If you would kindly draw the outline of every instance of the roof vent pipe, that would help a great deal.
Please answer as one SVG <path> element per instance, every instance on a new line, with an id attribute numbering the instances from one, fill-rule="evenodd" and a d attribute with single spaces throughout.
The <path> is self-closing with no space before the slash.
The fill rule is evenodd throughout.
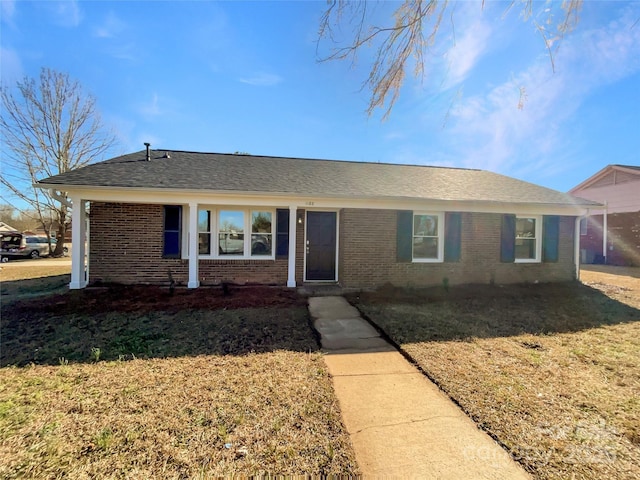
<path id="1" fill-rule="evenodd" d="M 151 160 L 150 153 L 150 143 L 146 142 L 144 144 L 146 147 L 146 161 L 150 161 Z"/>

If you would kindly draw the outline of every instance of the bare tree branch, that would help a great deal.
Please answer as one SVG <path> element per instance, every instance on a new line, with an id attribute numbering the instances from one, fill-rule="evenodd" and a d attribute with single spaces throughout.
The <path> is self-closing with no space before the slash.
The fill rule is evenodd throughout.
<path id="1" fill-rule="evenodd" d="M 63 238 L 69 222 L 69 210 L 67 206 L 53 198 L 48 191 L 33 187 L 38 180 L 75 169 L 98 160 L 115 142 L 115 137 L 104 130 L 93 96 L 84 93 L 79 83 L 65 74 L 43 67 L 38 81 L 27 77 L 16 85 L 15 92 L 5 85 L 0 90 L 1 111 L 0 116 L 0 127 L 2 134 L 3 169 L 0 182 L 14 198 L 26 203 L 36 215 L 43 228 L 49 232 L 54 221 L 58 226 L 58 236 Z M 62 255 L 63 241 L 57 243 L 55 255 Z"/>
<path id="2" fill-rule="evenodd" d="M 435 43 L 445 14 L 448 10 L 453 32 L 455 4 L 450 5 L 449 0 L 404 0 L 394 12 L 392 25 L 381 26 L 369 24 L 369 13 L 367 0 L 330 0 L 320 20 L 317 49 L 323 40 L 328 40 L 335 45 L 330 54 L 318 61 L 348 60 L 355 65 L 359 51 L 375 44 L 376 51 L 368 75 L 361 88 L 371 91 L 366 113 L 370 116 L 379 108 L 384 109 L 383 120 L 387 118 L 399 96 L 410 62 L 414 62 L 413 75 L 424 80 L 425 75 L 425 55 Z M 563 36 L 574 28 L 578 22 L 583 0 L 562 0 L 561 7 L 564 15 L 560 23 L 553 29 L 552 9 L 545 10 L 547 17 L 541 24 L 534 17 L 534 0 L 512 0 L 504 15 L 517 4 L 521 4 L 523 20 L 532 22 L 542 36 L 551 61 L 552 69 L 555 69 L 553 45 L 558 45 Z M 339 30 L 351 26 L 350 38 L 345 42 L 339 40 Z M 479 9 L 484 8 L 485 0 L 479 0 Z"/>

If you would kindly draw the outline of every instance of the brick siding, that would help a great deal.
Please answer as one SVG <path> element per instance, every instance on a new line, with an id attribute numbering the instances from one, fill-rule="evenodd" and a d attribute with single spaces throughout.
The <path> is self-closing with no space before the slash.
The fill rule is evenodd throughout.
<path id="1" fill-rule="evenodd" d="M 640 266 L 640 212 L 630 212 L 628 213 L 611 213 L 607 216 L 608 234 L 608 248 L 606 254 L 606 263 L 611 265 L 628 266 Z M 585 251 L 584 256 L 585 263 L 592 263 L 603 254 L 603 215 L 595 215 L 587 218 L 588 222 L 586 235 L 581 235 L 580 242 L 580 249 Z"/>
<path id="2" fill-rule="evenodd" d="M 501 215 L 485 213 L 462 213 L 461 256 L 459 263 L 397 263 L 396 258 L 396 234 L 397 212 L 389 210 L 375 210 L 343 209 L 340 215 L 340 246 L 339 273 L 340 283 L 346 287 L 376 287 L 388 282 L 400 286 L 440 285 L 446 277 L 450 285 L 466 283 L 503 283 L 563 281 L 575 278 L 573 243 L 574 217 L 561 217 L 560 228 L 559 261 L 555 263 L 544 263 L 522 264 L 500 262 L 500 245 Z"/>
<path id="3" fill-rule="evenodd" d="M 185 285 L 188 281 L 188 260 L 163 258 L 163 205 L 100 203 L 92 203 L 90 213 L 90 282 L 120 283 L 129 284 L 135 283 L 164 284 L 169 282 L 168 271 L 178 284 Z M 284 285 L 287 281 L 287 267 L 288 263 L 286 259 L 269 260 L 199 260 L 199 276 L 202 285 L 213 285 L 225 281 L 241 284 L 254 283 Z"/>
<path id="4" fill-rule="evenodd" d="M 559 263 L 524 264 L 500 263 L 500 240 L 501 214 L 462 213 L 461 260 L 455 263 L 397 263 L 396 258 L 396 232 L 397 212 L 392 210 L 344 209 L 339 213 L 339 283 L 346 287 L 367 288 L 379 286 L 389 282 L 396 285 L 412 286 L 441 284 L 446 276 L 450 284 L 471 283 L 497 283 L 562 281 L 574 278 L 573 237 L 574 217 L 561 217 L 560 230 Z M 103 203 L 92 203 L 90 217 L 90 282 L 167 284 L 169 271 L 178 284 L 186 285 L 188 278 L 188 260 L 163 258 L 163 205 Z M 199 260 L 199 277 L 202 285 L 213 285 L 225 281 L 241 284 L 252 283 L 287 285 L 287 260 Z M 299 286 L 303 283 L 304 255 L 304 222 L 298 223 L 297 218 L 305 219 L 302 208 L 290 221 L 296 221 L 296 280 Z"/>

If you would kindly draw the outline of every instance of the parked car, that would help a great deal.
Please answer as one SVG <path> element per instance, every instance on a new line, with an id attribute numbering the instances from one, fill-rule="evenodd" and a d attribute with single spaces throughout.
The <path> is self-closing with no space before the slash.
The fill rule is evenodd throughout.
<path id="1" fill-rule="evenodd" d="M 26 235 L 19 232 L 5 232 L 0 235 L 0 256 L 3 263 L 12 258 L 37 258 L 41 256 L 50 255 L 56 249 L 57 239 L 51 239 L 51 251 L 49 248 L 49 243 L 46 236 L 38 236 Z"/>

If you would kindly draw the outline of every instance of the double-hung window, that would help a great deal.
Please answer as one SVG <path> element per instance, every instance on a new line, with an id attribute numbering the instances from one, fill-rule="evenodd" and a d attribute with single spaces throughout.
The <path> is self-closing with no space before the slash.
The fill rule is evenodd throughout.
<path id="1" fill-rule="evenodd" d="M 251 229 L 251 256 L 272 256 L 273 250 L 273 235 L 272 224 L 273 216 L 272 212 L 266 211 L 251 211 L 251 218 L 252 222 Z"/>
<path id="2" fill-rule="evenodd" d="M 220 210 L 218 213 L 218 254 L 221 256 L 244 256 L 245 252 L 245 211 L 239 210 Z"/>
<path id="3" fill-rule="evenodd" d="M 517 215 L 515 225 L 516 234 L 515 239 L 515 262 L 539 262 L 541 257 L 541 218 L 537 216 L 530 217 L 518 216 Z"/>
<path id="4" fill-rule="evenodd" d="M 443 215 L 440 213 L 414 213 L 413 218 L 412 253 L 413 261 L 418 262 L 442 262 L 444 247 L 443 240 Z"/>
<path id="5" fill-rule="evenodd" d="M 198 212 L 198 255 L 207 258 L 254 258 L 261 259 L 274 258 L 275 222 L 275 211 L 267 210 L 238 209 L 228 208 L 218 209 L 202 206 Z"/>
<path id="6" fill-rule="evenodd" d="M 199 210 L 198 215 L 198 250 L 200 255 L 211 255 L 211 210 Z"/>

